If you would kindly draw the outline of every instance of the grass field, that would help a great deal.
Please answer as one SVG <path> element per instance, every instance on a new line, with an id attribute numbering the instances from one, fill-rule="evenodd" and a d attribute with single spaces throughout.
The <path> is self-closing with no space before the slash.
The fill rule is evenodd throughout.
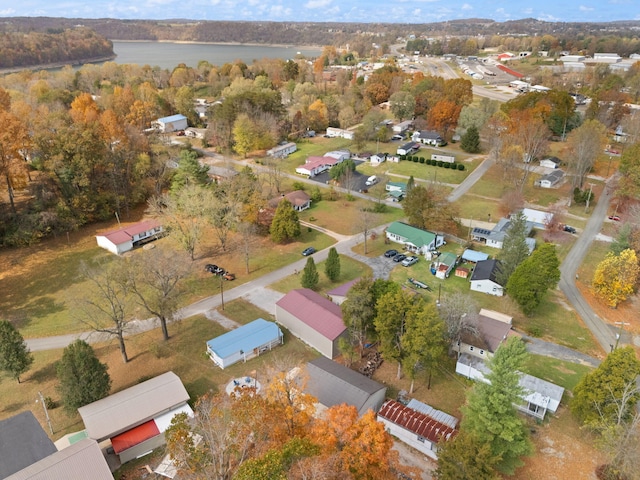
<path id="1" fill-rule="evenodd" d="M 567 390 L 572 391 L 583 376 L 592 371 L 591 367 L 563 361 L 548 357 L 531 354 L 528 360 L 522 370 L 526 373 L 563 387 Z M 569 395 L 563 397 L 563 403 L 568 404 Z"/>

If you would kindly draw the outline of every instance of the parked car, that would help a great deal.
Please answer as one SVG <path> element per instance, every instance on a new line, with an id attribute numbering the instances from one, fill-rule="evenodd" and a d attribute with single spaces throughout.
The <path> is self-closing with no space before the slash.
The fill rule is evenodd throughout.
<path id="1" fill-rule="evenodd" d="M 612 215 L 608 217 L 609 219 L 610 220 L 615 221 L 619 221 L 622 219 L 618 216 L 616 215 Z"/>
<path id="2" fill-rule="evenodd" d="M 210 273 L 215 274 L 215 271 L 219 268 L 217 265 L 213 264 L 207 264 L 205 267 L 205 271 L 209 272 Z"/>
<path id="3" fill-rule="evenodd" d="M 401 264 L 406 267 L 413 265 L 419 261 L 418 257 L 414 256 L 408 256 L 403 260 Z"/>
<path id="4" fill-rule="evenodd" d="M 221 277 L 225 278 L 223 279 L 229 281 L 235 280 L 236 277 L 235 274 L 227 272 Z"/>
<path id="5" fill-rule="evenodd" d="M 307 256 L 311 255 L 316 252 L 316 249 L 313 247 L 307 247 L 307 248 L 303 250 L 302 254 L 303 256 Z"/>
<path id="6" fill-rule="evenodd" d="M 563 229 L 566 233 L 567 232 L 574 234 L 576 233 L 576 229 L 573 227 L 569 225 L 564 225 Z"/>
<path id="7" fill-rule="evenodd" d="M 395 256 L 394 256 L 392 260 L 397 263 L 402 262 L 407 256 L 403 254 L 400 253 Z"/>
<path id="8" fill-rule="evenodd" d="M 368 177 L 368 178 L 365 183 L 366 186 L 371 186 L 377 183 L 378 181 L 377 177 L 375 175 Z"/>
<path id="9" fill-rule="evenodd" d="M 386 258 L 390 258 L 394 257 L 399 253 L 398 251 L 394 249 L 390 249 L 385 252 L 384 255 Z"/>

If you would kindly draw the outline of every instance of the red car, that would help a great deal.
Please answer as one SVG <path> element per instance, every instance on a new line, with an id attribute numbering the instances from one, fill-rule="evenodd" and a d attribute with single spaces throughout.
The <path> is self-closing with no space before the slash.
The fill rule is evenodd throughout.
<path id="1" fill-rule="evenodd" d="M 619 221 L 622 219 L 618 216 L 616 215 L 612 215 L 608 217 L 610 220 L 615 221 Z"/>

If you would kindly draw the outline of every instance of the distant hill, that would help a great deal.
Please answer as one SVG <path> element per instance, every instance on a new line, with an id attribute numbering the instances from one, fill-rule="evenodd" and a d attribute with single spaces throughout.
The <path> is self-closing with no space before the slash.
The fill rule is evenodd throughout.
<path id="1" fill-rule="evenodd" d="M 25 32 L 13 30 L 5 31 L 0 37 L 0 69 L 12 69 L 48 65 L 84 63 L 93 60 L 110 58 L 114 57 L 113 46 L 111 42 L 91 29 L 83 27 L 59 28 L 48 28 L 43 31 L 36 31 L 32 30 Z"/>

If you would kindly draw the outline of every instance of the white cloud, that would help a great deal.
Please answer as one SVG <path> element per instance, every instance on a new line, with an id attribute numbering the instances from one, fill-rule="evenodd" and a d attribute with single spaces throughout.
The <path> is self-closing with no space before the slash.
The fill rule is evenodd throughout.
<path id="1" fill-rule="evenodd" d="M 332 4 L 332 0 L 310 0 L 305 4 L 305 8 L 315 9 L 320 8 L 325 8 Z"/>
<path id="2" fill-rule="evenodd" d="M 582 5 L 580 5 L 579 8 L 580 11 L 583 12 L 589 12 L 594 11 L 594 9 L 593 7 L 589 7 Z"/>
<path id="3" fill-rule="evenodd" d="M 461 10 L 473 10 L 473 6 L 467 3 L 465 3 L 461 6 Z"/>

